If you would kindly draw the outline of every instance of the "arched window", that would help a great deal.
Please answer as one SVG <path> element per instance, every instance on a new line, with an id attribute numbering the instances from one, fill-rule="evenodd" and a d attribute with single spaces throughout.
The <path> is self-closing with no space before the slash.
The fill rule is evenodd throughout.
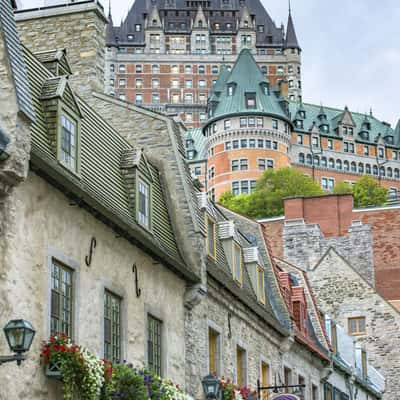
<path id="1" fill-rule="evenodd" d="M 330 158 L 328 163 L 328 167 L 332 169 L 336 168 L 335 167 L 335 162 L 333 158 Z"/>
<path id="2" fill-rule="evenodd" d="M 371 166 L 370 164 L 366 164 L 365 166 L 365 170 L 366 174 L 371 174 Z"/>
<path id="3" fill-rule="evenodd" d="M 305 162 L 305 158 L 304 153 L 299 153 L 299 163 L 304 164 Z"/>
<path id="4" fill-rule="evenodd" d="M 325 168 L 327 167 L 327 161 L 326 157 L 322 157 L 321 160 L 321 166 Z"/>
<path id="5" fill-rule="evenodd" d="M 358 172 L 362 174 L 363 172 L 364 174 L 364 165 L 361 163 L 359 163 L 358 166 Z"/>
<path id="6" fill-rule="evenodd" d="M 394 177 L 398 179 L 400 176 L 400 172 L 398 168 L 395 168 L 394 171 Z"/>
<path id="7" fill-rule="evenodd" d="M 309 154 L 307 154 L 306 159 L 308 165 L 311 165 L 312 163 L 312 156 Z"/>
<path id="8" fill-rule="evenodd" d="M 390 179 L 393 175 L 393 172 L 391 167 L 388 167 L 387 170 L 387 175 Z"/>
<path id="9" fill-rule="evenodd" d="M 343 163 L 343 167 L 344 171 L 349 171 L 350 167 L 349 169 L 349 163 L 346 159 Z"/>
<path id="10" fill-rule="evenodd" d="M 198 27 L 201 28 L 203 27 L 203 22 L 204 21 L 200 20 L 198 22 Z"/>
<path id="11" fill-rule="evenodd" d="M 314 165 L 319 166 L 320 164 L 320 160 L 319 156 L 315 155 L 314 158 Z"/>
<path id="12" fill-rule="evenodd" d="M 355 164 L 355 162 L 351 162 L 351 172 L 357 172 L 356 162 Z"/>
<path id="13" fill-rule="evenodd" d="M 382 165 L 380 168 L 380 176 L 384 176 L 382 177 L 386 176 L 386 172 L 384 167 Z"/>
<path id="14" fill-rule="evenodd" d="M 378 175 L 378 168 L 375 164 L 373 167 L 373 175 Z"/>
<path id="15" fill-rule="evenodd" d="M 336 162 L 336 167 L 338 170 L 342 170 L 342 161 L 339 159 L 337 159 Z"/>

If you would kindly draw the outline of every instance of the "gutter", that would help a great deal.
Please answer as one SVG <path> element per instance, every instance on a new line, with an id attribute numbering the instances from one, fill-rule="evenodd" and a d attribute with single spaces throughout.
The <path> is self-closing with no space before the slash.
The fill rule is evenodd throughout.
<path id="1" fill-rule="evenodd" d="M 10 155 L 10 154 L 6 152 L 7 145 L 9 144 L 10 140 L 10 139 L 4 132 L 0 127 L 0 161 L 4 161 L 8 159 Z"/>

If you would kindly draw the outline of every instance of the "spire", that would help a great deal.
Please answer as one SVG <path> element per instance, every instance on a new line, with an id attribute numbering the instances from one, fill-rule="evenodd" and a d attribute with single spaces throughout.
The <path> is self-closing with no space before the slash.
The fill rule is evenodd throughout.
<path id="1" fill-rule="evenodd" d="M 108 46 L 117 44 L 115 42 L 115 37 L 114 32 L 112 15 L 111 8 L 111 0 L 109 0 L 109 5 L 108 22 L 106 28 L 106 43 Z"/>
<path id="2" fill-rule="evenodd" d="M 291 9 L 290 0 L 289 3 L 289 14 L 288 19 L 286 36 L 285 47 L 288 48 L 293 48 L 301 50 L 300 46 L 299 46 L 296 34 L 292 17 L 291 13 Z"/>

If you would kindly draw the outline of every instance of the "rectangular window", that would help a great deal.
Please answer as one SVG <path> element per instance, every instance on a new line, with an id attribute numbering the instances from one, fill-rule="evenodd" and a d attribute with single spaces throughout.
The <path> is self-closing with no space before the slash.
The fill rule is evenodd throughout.
<path id="1" fill-rule="evenodd" d="M 254 139 L 249 139 L 249 148 L 256 148 L 256 140 Z"/>
<path id="2" fill-rule="evenodd" d="M 51 335 L 58 333 L 63 333 L 72 338 L 72 327 L 73 305 L 73 271 L 57 262 L 53 258 L 51 268 L 51 300 L 50 325 Z"/>
<path id="3" fill-rule="evenodd" d="M 240 118 L 240 125 L 241 129 L 243 127 L 247 127 L 247 118 Z"/>
<path id="4" fill-rule="evenodd" d="M 328 149 L 333 149 L 333 140 L 329 139 L 327 141 L 327 145 Z"/>
<path id="5" fill-rule="evenodd" d="M 216 225 L 215 221 L 208 216 L 206 216 L 207 236 L 207 247 L 208 255 L 215 259 L 216 257 Z"/>
<path id="6" fill-rule="evenodd" d="M 265 284 L 264 273 L 264 269 L 259 266 L 257 268 L 257 293 L 258 301 L 262 303 L 263 304 L 265 304 Z"/>
<path id="7" fill-rule="evenodd" d="M 246 350 L 242 348 L 239 346 L 237 346 L 236 355 L 236 382 L 239 387 L 243 387 L 246 386 L 247 382 L 246 375 L 247 375 L 246 366 L 247 368 L 246 362 L 247 364 Z"/>
<path id="8" fill-rule="evenodd" d="M 121 359 L 121 299 L 108 291 L 105 291 L 104 296 L 104 358 L 115 363 L 119 363 Z"/>
<path id="9" fill-rule="evenodd" d="M 278 144 L 275 140 L 274 142 L 273 140 L 272 145 L 273 150 L 278 150 Z"/>
<path id="10" fill-rule="evenodd" d="M 232 142 L 228 141 L 229 142 L 225 142 L 225 150 L 231 150 L 232 148 Z"/>
<path id="11" fill-rule="evenodd" d="M 77 126 L 75 122 L 64 114 L 61 114 L 61 148 L 60 154 L 61 162 L 71 169 L 76 171 L 77 167 L 76 163 L 77 141 Z"/>
<path id="12" fill-rule="evenodd" d="M 260 379 L 261 387 L 266 387 L 270 386 L 270 368 L 268 364 L 264 362 L 261 362 L 261 375 Z M 268 400 L 268 392 L 264 391 L 262 393 L 262 400 Z"/>
<path id="13" fill-rule="evenodd" d="M 202 79 L 201 78 L 198 82 L 198 87 L 201 88 L 205 88 L 206 86 L 206 81 Z"/>
<path id="14" fill-rule="evenodd" d="M 246 108 L 251 109 L 255 109 L 256 107 L 256 97 L 255 93 L 247 93 L 245 94 L 246 104 Z"/>
<path id="15" fill-rule="evenodd" d="M 292 383 L 292 370 L 290 368 L 286 367 L 284 367 L 284 385 L 291 385 Z"/>
<path id="16" fill-rule="evenodd" d="M 318 390 L 318 386 L 314 385 L 313 383 L 312 386 L 312 400 L 319 400 Z"/>
<path id="17" fill-rule="evenodd" d="M 297 135 L 297 144 L 302 145 L 303 143 L 303 135 Z"/>
<path id="18" fill-rule="evenodd" d="M 185 74 L 191 74 L 192 72 L 192 66 L 190 65 L 185 65 L 184 70 L 185 70 Z"/>
<path id="19" fill-rule="evenodd" d="M 396 151 L 392 151 L 392 156 L 393 160 L 398 160 L 398 152 Z"/>
<path id="20" fill-rule="evenodd" d="M 312 137 L 312 146 L 315 147 L 319 147 L 319 141 L 318 137 Z"/>
<path id="21" fill-rule="evenodd" d="M 255 118 L 253 117 L 249 117 L 248 120 L 248 126 L 251 127 L 255 127 Z"/>
<path id="22" fill-rule="evenodd" d="M 118 68 L 118 69 L 120 73 L 124 73 L 126 72 L 126 68 L 125 64 L 120 64 Z"/>
<path id="23" fill-rule="evenodd" d="M 241 139 L 240 144 L 241 148 L 247 148 L 248 146 L 247 147 L 248 142 L 247 139 Z"/>
<path id="24" fill-rule="evenodd" d="M 242 284 L 242 252 L 241 248 L 238 244 L 234 243 L 233 244 L 233 267 L 234 271 L 233 272 L 235 281 L 241 284 Z"/>
<path id="25" fill-rule="evenodd" d="M 353 336 L 360 335 L 365 335 L 366 333 L 366 322 L 365 317 L 353 317 L 348 319 L 348 331 L 349 335 L 355 335 Z"/>
<path id="26" fill-rule="evenodd" d="M 142 104 L 143 102 L 143 95 L 141 93 L 137 93 L 135 96 L 135 103 L 138 104 Z"/>
<path id="27" fill-rule="evenodd" d="M 153 78 L 152 81 L 152 88 L 159 88 L 160 86 L 160 79 L 156 78 Z"/>
<path id="28" fill-rule="evenodd" d="M 149 228 L 150 224 L 150 189 L 149 185 L 140 179 L 138 181 L 138 221 L 143 227 Z"/>
<path id="29" fill-rule="evenodd" d="M 362 350 L 361 352 L 362 370 L 362 375 L 364 380 L 366 380 L 368 376 L 368 367 L 367 358 L 367 354 L 365 350 Z"/>
<path id="30" fill-rule="evenodd" d="M 240 194 L 240 190 L 239 181 L 233 181 L 232 184 L 232 192 L 234 196 L 235 194 L 235 196 Z"/>
<path id="31" fill-rule="evenodd" d="M 162 354 L 162 322 L 149 314 L 148 317 L 148 354 L 148 367 L 151 372 L 159 376 L 162 376 L 161 360 Z"/>
<path id="32" fill-rule="evenodd" d="M 142 88 L 143 86 L 143 80 L 141 79 L 136 79 L 135 83 L 135 87 L 138 88 Z"/>
<path id="33" fill-rule="evenodd" d="M 384 158 L 384 149 L 382 148 L 378 148 L 378 157 L 380 158 Z"/>
<path id="34" fill-rule="evenodd" d="M 185 88 L 192 88 L 192 80 L 185 80 Z"/>
<path id="35" fill-rule="evenodd" d="M 324 190 L 329 191 L 333 190 L 335 181 L 333 178 L 322 178 L 321 181 L 321 185 Z"/>
<path id="36" fill-rule="evenodd" d="M 260 148 L 264 148 L 264 140 L 262 139 L 258 139 L 257 142 L 257 147 Z"/>
<path id="37" fill-rule="evenodd" d="M 231 128 L 231 120 L 225 120 L 224 123 L 224 129 L 226 130 Z"/>
<path id="38" fill-rule="evenodd" d="M 219 340 L 220 342 L 220 337 L 219 333 L 214 330 L 210 328 L 209 329 L 209 372 L 210 374 L 219 373 L 219 357 L 220 345 Z"/>
<path id="39" fill-rule="evenodd" d="M 160 94 L 158 93 L 152 93 L 152 103 L 155 104 L 159 104 L 160 102 Z"/>
<path id="40" fill-rule="evenodd" d="M 153 53 L 160 53 L 161 43 L 161 39 L 159 34 L 150 34 L 150 52 Z"/>
<path id="41" fill-rule="evenodd" d="M 136 64 L 135 70 L 136 68 L 136 73 L 142 73 L 142 71 L 143 69 L 141 64 Z"/>
<path id="42" fill-rule="evenodd" d="M 238 171 L 239 169 L 239 160 L 232 160 L 231 163 L 231 170 L 234 171 Z"/>
<path id="43" fill-rule="evenodd" d="M 274 119 L 272 121 L 272 128 L 274 129 L 278 129 L 278 120 Z"/>
<path id="44" fill-rule="evenodd" d="M 240 159 L 240 170 L 248 170 L 248 159 Z"/>
<path id="45" fill-rule="evenodd" d="M 233 143 L 233 149 L 238 149 L 239 147 L 239 141 L 237 140 L 233 140 L 232 145 Z"/>
<path id="46" fill-rule="evenodd" d="M 334 354 L 336 355 L 337 353 L 337 330 L 336 323 L 333 321 L 331 321 L 331 342 L 333 353 Z"/>

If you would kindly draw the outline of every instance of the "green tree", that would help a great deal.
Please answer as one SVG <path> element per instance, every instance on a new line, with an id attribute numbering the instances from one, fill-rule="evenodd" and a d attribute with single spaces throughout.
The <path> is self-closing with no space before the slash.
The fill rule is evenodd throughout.
<path id="1" fill-rule="evenodd" d="M 340 182 L 339 182 L 334 186 L 333 193 L 336 194 L 352 194 L 353 192 L 353 187 L 350 183 L 342 181 Z"/>
<path id="2" fill-rule="evenodd" d="M 231 193 L 224 193 L 219 201 L 222 205 L 238 213 L 254 218 L 263 218 L 282 215 L 284 210 L 284 203 L 283 199 L 286 197 L 301 196 L 308 196 L 322 194 L 323 192 L 319 185 L 310 178 L 301 172 L 288 167 L 276 170 L 268 169 L 257 182 L 256 190 L 252 194 L 246 195 L 235 196 Z"/>
<path id="3" fill-rule="evenodd" d="M 359 179 L 354 186 L 354 203 L 355 207 L 360 208 L 371 206 L 378 206 L 382 205 L 386 202 L 387 198 L 387 189 L 383 187 L 373 178 L 367 175 L 365 175 Z"/>

